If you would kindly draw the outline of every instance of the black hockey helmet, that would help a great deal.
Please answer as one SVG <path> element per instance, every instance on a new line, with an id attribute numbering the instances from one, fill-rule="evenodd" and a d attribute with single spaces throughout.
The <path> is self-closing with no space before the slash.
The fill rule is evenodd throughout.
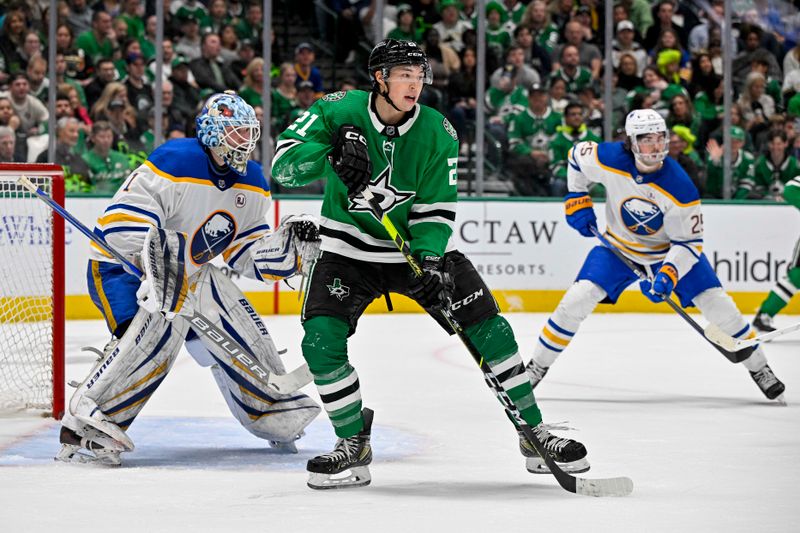
<path id="1" fill-rule="evenodd" d="M 419 65 L 423 66 L 424 84 L 432 84 L 432 72 L 425 53 L 415 41 L 405 41 L 393 39 L 385 39 L 376 44 L 369 56 L 368 65 L 369 74 L 373 85 L 373 90 L 377 91 L 377 82 L 375 78 L 375 72 L 381 69 L 384 79 L 389 78 L 389 72 L 392 67 L 403 65 Z"/>

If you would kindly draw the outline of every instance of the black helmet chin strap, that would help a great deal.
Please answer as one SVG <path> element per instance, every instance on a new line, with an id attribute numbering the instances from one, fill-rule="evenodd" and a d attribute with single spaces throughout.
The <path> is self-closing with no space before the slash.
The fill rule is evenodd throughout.
<path id="1" fill-rule="evenodd" d="M 388 83 L 384 82 L 386 85 L 386 91 L 381 93 L 379 88 L 376 94 L 378 94 L 384 98 L 393 108 L 400 112 L 404 112 L 404 111 L 398 108 L 394 103 L 389 96 Z"/>

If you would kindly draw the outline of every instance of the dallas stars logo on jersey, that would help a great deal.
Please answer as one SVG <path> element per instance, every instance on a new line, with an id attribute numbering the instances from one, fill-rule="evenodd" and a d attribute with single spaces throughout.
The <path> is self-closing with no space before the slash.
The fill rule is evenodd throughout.
<path id="1" fill-rule="evenodd" d="M 368 187 L 378 201 L 382 209 L 387 213 L 396 206 L 408 200 L 414 196 L 414 191 L 402 191 L 393 186 L 389 183 L 389 179 L 391 171 L 391 166 L 387 166 L 381 173 L 374 183 L 370 183 Z M 370 205 L 361 195 L 350 200 L 349 210 L 359 212 L 372 212 Z"/>
<path id="2" fill-rule="evenodd" d="M 345 298 L 350 295 L 350 287 L 343 285 L 340 278 L 335 278 L 332 285 L 326 285 L 329 291 L 330 295 L 336 297 L 341 301 Z"/>

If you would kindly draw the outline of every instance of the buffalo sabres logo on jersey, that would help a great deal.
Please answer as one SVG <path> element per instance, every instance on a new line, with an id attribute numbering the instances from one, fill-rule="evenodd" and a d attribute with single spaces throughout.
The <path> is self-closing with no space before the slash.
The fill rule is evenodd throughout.
<path id="1" fill-rule="evenodd" d="M 368 187 L 379 203 L 384 212 L 388 212 L 397 205 L 401 204 L 414 196 L 413 191 L 402 191 L 392 186 L 389 182 L 391 167 L 387 166 L 380 174 L 375 182 L 371 182 Z M 357 212 L 373 212 L 369 203 L 360 196 L 350 200 L 349 210 Z"/>
<path id="2" fill-rule="evenodd" d="M 620 208 L 620 214 L 623 222 L 630 231 L 638 235 L 652 235 L 659 231 L 663 225 L 663 213 L 655 203 L 643 198 L 637 197 L 625 199 Z"/>
<path id="3" fill-rule="evenodd" d="M 201 264 L 206 263 L 225 250 L 231 243 L 235 237 L 236 229 L 236 225 L 233 216 L 226 212 L 222 211 L 217 211 L 208 217 L 193 235 L 191 245 L 191 259 L 196 264 Z"/>

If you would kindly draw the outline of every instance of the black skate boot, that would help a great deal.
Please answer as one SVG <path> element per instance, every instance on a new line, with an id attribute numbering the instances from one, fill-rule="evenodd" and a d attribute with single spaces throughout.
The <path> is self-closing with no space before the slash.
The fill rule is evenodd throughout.
<path id="1" fill-rule="evenodd" d="M 767 398 L 771 400 L 776 400 L 781 403 L 785 404 L 785 400 L 782 396 L 785 390 L 785 386 L 775 375 L 769 366 L 765 365 L 762 369 L 755 372 L 750 372 L 750 375 Z"/>
<path id="2" fill-rule="evenodd" d="M 338 439 L 334 451 L 310 459 L 307 464 L 307 469 L 310 473 L 307 485 L 313 489 L 330 489 L 365 486 L 372 482 L 368 467 L 372 459 L 372 452 L 370 442 L 371 425 L 374 413 L 370 408 L 363 408 L 362 413 L 364 424 L 362 431 L 353 437 Z M 335 478 L 333 476 L 346 471 L 350 472 L 343 477 Z"/>
<path id="3" fill-rule="evenodd" d="M 548 431 L 548 427 L 542 423 L 531 428 L 536 436 L 555 461 L 567 473 L 579 473 L 588 471 L 591 467 L 586 458 L 587 452 L 585 446 L 581 443 L 572 439 L 554 436 Z M 544 461 L 522 431 L 518 431 L 521 454 L 526 457 L 526 467 L 529 472 L 539 474 L 551 473 Z"/>
<path id="4" fill-rule="evenodd" d="M 775 331 L 776 329 L 774 326 L 773 318 L 768 313 L 762 312 L 758 312 L 753 321 L 752 325 L 758 332 L 763 333 L 769 333 Z"/>
<path id="5" fill-rule="evenodd" d="M 544 377 L 548 371 L 550 367 L 543 367 L 538 365 L 532 358 L 526 367 L 526 371 L 529 377 L 532 387 L 535 388 Z"/>

